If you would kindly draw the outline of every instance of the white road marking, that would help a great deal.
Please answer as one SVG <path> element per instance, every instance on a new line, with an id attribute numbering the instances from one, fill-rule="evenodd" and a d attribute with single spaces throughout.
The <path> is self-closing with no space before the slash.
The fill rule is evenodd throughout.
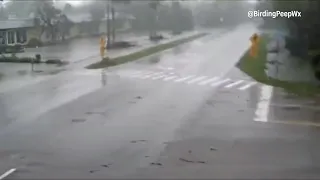
<path id="1" fill-rule="evenodd" d="M 239 88 L 237 89 L 241 90 L 245 90 L 256 84 L 256 82 L 252 82 Z"/>
<path id="2" fill-rule="evenodd" d="M 199 83 L 199 85 L 205 85 L 215 81 L 219 79 L 218 77 L 214 77 L 212 78 Z"/>
<path id="3" fill-rule="evenodd" d="M 166 75 L 162 75 L 154 77 L 151 79 L 154 80 L 160 79 L 168 76 Z"/>
<path id="4" fill-rule="evenodd" d="M 0 176 L 0 180 L 2 180 L 10 175 L 16 171 L 16 169 L 14 168 L 12 169 L 11 169 L 6 172 Z"/>
<path id="5" fill-rule="evenodd" d="M 143 71 L 137 71 L 129 72 L 131 71 L 127 72 L 126 71 L 125 75 L 132 76 L 138 75 L 144 73 Z"/>
<path id="6" fill-rule="evenodd" d="M 241 80 L 239 80 L 235 82 L 225 86 L 225 88 L 231 88 L 240 84 L 245 81 Z"/>
<path id="7" fill-rule="evenodd" d="M 160 72 L 156 73 L 152 73 L 148 75 L 140 77 L 138 78 L 143 79 L 147 79 L 151 77 L 163 74 L 165 72 Z"/>
<path id="8" fill-rule="evenodd" d="M 227 79 L 222 80 L 214 83 L 210 85 L 213 86 L 217 86 L 222 85 L 222 84 L 227 82 L 231 80 L 232 79 L 227 78 Z"/>
<path id="9" fill-rule="evenodd" d="M 271 86 L 264 85 L 261 87 L 261 91 L 260 100 L 257 106 L 256 112 L 255 113 L 256 117 L 255 117 L 254 121 L 261 122 L 268 122 L 268 118 L 269 110 L 270 103 L 273 92 L 273 87 Z"/>
<path id="10" fill-rule="evenodd" d="M 189 76 L 175 80 L 175 82 L 182 82 L 187 80 L 193 77 L 194 77 L 194 75 L 190 75 L 192 76 Z"/>
<path id="11" fill-rule="evenodd" d="M 191 80 L 187 82 L 187 84 L 191 84 L 202 80 L 208 77 L 206 76 L 202 76 Z"/>
<path id="12" fill-rule="evenodd" d="M 167 81 L 177 78 L 179 76 L 171 76 L 167 77 L 164 79 L 162 80 Z"/>
<path id="13" fill-rule="evenodd" d="M 141 72 L 143 73 L 139 73 L 135 75 L 129 76 L 132 78 L 137 78 L 142 77 L 153 73 L 155 72 Z"/>

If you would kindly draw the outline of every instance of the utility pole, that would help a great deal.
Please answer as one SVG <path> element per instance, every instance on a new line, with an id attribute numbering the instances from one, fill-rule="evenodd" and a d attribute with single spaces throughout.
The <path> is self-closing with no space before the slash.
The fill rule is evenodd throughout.
<path id="1" fill-rule="evenodd" d="M 106 11 L 107 15 L 106 17 L 107 19 L 106 24 L 107 28 L 106 26 L 107 34 L 107 47 L 110 47 L 111 43 L 109 42 L 111 42 L 110 35 L 111 28 L 110 27 L 110 0 L 106 0 Z"/>
<path id="2" fill-rule="evenodd" d="M 115 27 L 116 29 L 115 24 L 115 9 L 113 3 L 112 2 L 111 9 L 112 23 L 112 44 L 114 44 L 115 40 Z"/>

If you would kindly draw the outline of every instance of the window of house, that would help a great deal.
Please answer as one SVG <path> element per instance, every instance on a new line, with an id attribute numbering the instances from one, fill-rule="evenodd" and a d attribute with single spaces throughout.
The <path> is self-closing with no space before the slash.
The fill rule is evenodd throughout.
<path id="1" fill-rule="evenodd" d="M 20 43 L 25 43 L 27 40 L 27 34 L 25 29 L 20 29 L 22 30 L 17 30 L 16 33 L 17 42 Z"/>
<path id="2" fill-rule="evenodd" d="M 2 45 L 6 44 L 6 32 L 4 31 L 0 31 L 0 44 L 4 44 Z"/>
<path id="3" fill-rule="evenodd" d="M 8 38 L 8 44 L 14 44 L 15 42 L 15 32 L 13 31 L 8 31 L 7 36 L 8 34 L 7 40 Z"/>

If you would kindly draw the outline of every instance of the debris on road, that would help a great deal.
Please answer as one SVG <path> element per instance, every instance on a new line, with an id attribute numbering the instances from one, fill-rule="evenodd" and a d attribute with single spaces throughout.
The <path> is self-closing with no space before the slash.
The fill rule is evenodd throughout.
<path id="1" fill-rule="evenodd" d="M 108 168 L 113 164 L 109 163 L 111 164 L 106 164 L 100 166 L 107 168 Z"/>
<path id="2" fill-rule="evenodd" d="M 106 116 L 106 114 L 105 113 L 107 112 L 87 112 L 85 114 L 89 115 L 98 114 L 96 115 Z"/>
<path id="3" fill-rule="evenodd" d="M 162 166 L 162 164 L 160 163 L 149 163 L 152 165 Z"/>
<path id="4" fill-rule="evenodd" d="M 136 99 L 142 99 L 142 97 L 141 96 L 137 96 Z"/>
<path id="5" fill-rule="evenodd" d="M 217 149 L 213 147 L 210 147 L 210 151 L 217 151 Z"/>
<path id="6" fill-rule="evenodd" d="M 72 122 L 75 123 L 85 122 L 87 120 L 85 119 L 72 119 Z"/>
<path id="7" fill-rule="evenodd" d="M 193 161 L 182 158 L 179 158 L 179 160 L 184 162 L 191 163 L 199 163 L 204 164 L 207 162 L 201 161 Z"/>
<path id="8" fill-rule="evenodd" d="M 146 140 L 135 140 L 131 141 L 131 143 L 146 142 L 148 141 Z"/>

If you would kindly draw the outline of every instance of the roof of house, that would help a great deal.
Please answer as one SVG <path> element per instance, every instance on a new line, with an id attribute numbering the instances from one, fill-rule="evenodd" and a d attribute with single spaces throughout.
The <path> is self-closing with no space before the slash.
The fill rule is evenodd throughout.
<path id="1" fill-rule="evenodd" d="M 7 29 L 13 29 L 29 27 L 33 27 L 34 25 L 34 20 L 32 19 L 10 19 L 8 20 L 4 20 L 0 21 L 0 30 Z"/>

